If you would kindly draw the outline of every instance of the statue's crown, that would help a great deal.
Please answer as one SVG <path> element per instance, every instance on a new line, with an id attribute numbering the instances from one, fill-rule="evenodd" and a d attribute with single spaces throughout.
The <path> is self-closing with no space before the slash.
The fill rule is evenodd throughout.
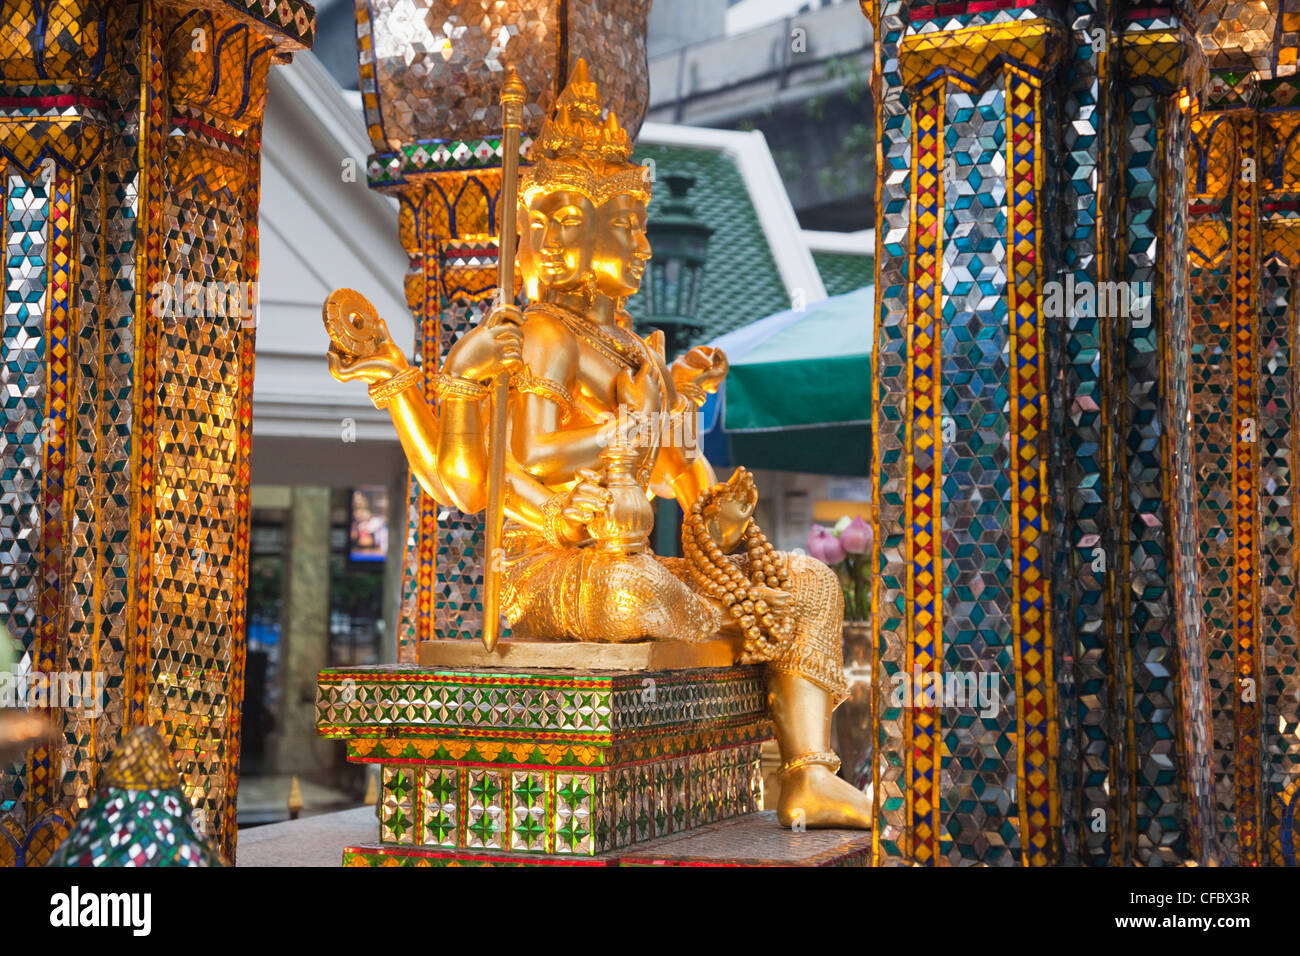
<path id="1" fill-rule="evenodd" d="M 650 191 L 645 168 L 631 162 L 632 146 L 628 136 L 612 110 L 604 117 L 597 84 L 591 80 L 585 59 L 578 59 L 568 84 L 557 99 L 553 115 L 547 119 L 533 145 L 534 165 L 521 173 L 520 193 L 526 203 L 536 195 L 567 189 L 582 193 L 596 206 L 616 195 L 631 194 L 648 202 Z"/>

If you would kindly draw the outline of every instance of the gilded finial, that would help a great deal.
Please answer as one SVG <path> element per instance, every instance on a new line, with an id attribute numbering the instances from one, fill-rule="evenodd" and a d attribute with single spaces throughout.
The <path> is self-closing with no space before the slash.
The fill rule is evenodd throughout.
<path id="1" fill-rule="evenodd" d="M 210 846 L 203 832 L 212 823 L 203 804 L 192 807 L 163 736 L 153 726 L 141 725 L 125 729 L 112 757 L 101 773 L 93 799 L 78 816 L 75 825 L 46 865 L 56 867 L 223 866 L 221 856 Z"/>
<path id="2" fill-rule="evenodd" d="M 516 101 L 522 103 L 526 96 L 527 91 L 515 67 L 511 66 L 507 68 L 506 80 L 502 88 L 501 98 L 503 102 Z"/>
<path id="3" fill-rule="evenodd" d="M 501 90 L 500 98 L 503 116 L 503 130 L 521 130 L 523 121 L 523 107 L 528 93 L 514 66 L 507 68 L 506 78 Z"/>
<path id="4" fill-rule="evenodd" d="M 157 790 L 181 790 L 181 782 L 166 744 L 159 733 L 152 726 L 142 726 L 124 734 L 116 751 L 102 773 L 99 782 L 100 786 L 132 791 Z"/>

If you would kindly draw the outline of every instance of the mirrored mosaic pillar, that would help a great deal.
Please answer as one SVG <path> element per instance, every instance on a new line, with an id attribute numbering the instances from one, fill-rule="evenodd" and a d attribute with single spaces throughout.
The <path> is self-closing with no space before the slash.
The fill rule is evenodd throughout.
<path id="1" fill-rule="evenodd" d="M 1208 858 L 1212 845 L 1204 653 L 1196 595 L 1195 526 L 1188 431 L 1185 177 L 1182 170 L 1193 92 L 1203 83 L 1204 67 L 1185 9 L 1124 4 L 1112 9 L 1110 27 L 1104 39 L 1089 26 L 1066 80 L 1077 104 L 1092 80 L 1084 59 L 1097 60 L 1101 78 L 1095 208 L 1066 215 L 1061 226 L 1078 237 L 1081 223 L 1095 223 L 1096 239 L 1069 247 L 1061 276 L 1079 288 L 1096 287 L 1061 318 L 1061 361 L 1068 383 L 1060 396 L 1063 465 L 1057 591 L 1061 623 L 1058 649 L 1063 685 L 1061 787 L 1065 806 L 1062 857 L 1067 863 L 1167 865 Z M 1076 164 L 1068 182 L 1076 188 L 1087 179 Z"/>
<path id="2" fill-rule="evenodd" d="M 881 4 L 863 4 L 876 25 L 879 208 L 873 466 L 878 501 L 876 618 L 877 862 L 939 864 L 1161 863 L 1205 858 L 1207 842 L 1195 805 L 1208 794 L 1208 732 L 1195 701 L 1206 692 L 1196 615 L 1190 454 L 1170 423 L 1187 421 L 1186 347 L 1184 204 L 1180 174 L 1195 45 L 1178 9 L 1095 4 Z"/>
<path id="3" fill-rule="evenodd" d="M 0 602 L 22 652 L 32 701 L 46 704 L 60 733 L 55 746 L 38 748 L 20 766 L 0 768 L 0 864 L 43 864 L 88 801 L 103 762 L 128 726 L 152 723 L 167 740 L 199 824 L 228 858 L 233 856 L 244 655 L 244 599 L 247 559 L 259 156 L 267 68 L 311 44 L 315 14 L 298 0 L 55 1 L 6 3 L 1 24 L 0 186 L 4 192 L 5 291 L 2 368 L 6 421 L 2 445 L 5 494 L 0 506 Z"/>
<path id="4" fill-rule="evenodd" d="M 1030 863 L 1049 853 L 1060 807 L 1050 779 L 1055 773 L 1055 711 L 1049 601 L 1046 346 L 1038 299 L 1043 285 L 1044 83 L 1064 51 L 1062 24 L 1050 11 L 1034 8 L 938 15 L 938 10 L 885 2 L 877 11 L 880 198 L 874 478 L 878 488 L 879 589 L 875 599 L 881 752 L 876 779 L 878 862 Z M 991 705 L 965 707 L 958 719 L 944 701 L 944 676 L 958 674 Z"/>
<path id="5" fill-rule="evenodd" d="M 1297 550 L 1294 476 L 1296 472 L 1296 270 L 1300 265 L 1300 171 L 1300 84 L 1294 76 L 1260 80 L 1253 73 L 1217 73 L 1193 122 L 1187 157 L 1189 184 L 1189 311 L 1193 349 L 1189 371 L 1193 451 L 1200 537 L 1198 543 L 1213 736 L 1213 808 L 1227 860 L 1236 865 L 1296 865 L 1296 803 L 1300 782 L 1300 650 L 1297 646 Z"/>

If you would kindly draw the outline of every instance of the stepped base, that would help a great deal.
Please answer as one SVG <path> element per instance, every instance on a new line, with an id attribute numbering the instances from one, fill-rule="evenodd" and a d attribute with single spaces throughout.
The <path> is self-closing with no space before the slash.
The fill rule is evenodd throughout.
<path id="1" fill-rule="evenodd" d="M 372 843 L 344 848 L 342 865 L 364 867 L 389 866 L 421 867 L 466 866 L 764 866 L 829 867 L 870 866 L 873 834 L 864 830 L 812 830 L 795 833 L 778 826 L 775 811 L 756 812 L 646 842 L 628 850 L 618 850 L 585 857 L 563 856 L 533 853 L 496 853 L 479 850 L 443 850 Z"/>
<path id="2" fill-rule="evenodd" d="M 326 670 L 318 679 L 317 728 L 321 735 L 346 739 L 349 760 L 381 765 L 380 844 L 360 856 L 471 862 L 542 858 L 542 862 L 607 861 L 613 851 L 756 811 L 763 805 L 759 745 L 771 736 L 763 669 L 755 666 L 643 670 L 568 669 L 551 667 L 381 667 Z"/>

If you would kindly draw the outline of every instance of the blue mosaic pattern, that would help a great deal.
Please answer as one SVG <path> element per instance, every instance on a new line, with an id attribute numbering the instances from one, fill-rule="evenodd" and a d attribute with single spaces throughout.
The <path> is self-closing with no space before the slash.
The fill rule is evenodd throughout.
<path id="1" fill-rule="evenodd" d="M 951 864 L 1015 864 L 1019 858 L 1015 750 L 998 749 L 998 740 L 1017 733 L 1011 640 L 1009 432 L 1008 403 L 1007 194 L 1005 93 L 999 86 L 974 95 L 951 87 L 946 100 L 942 319 L 942 415 L 950 425 L 943 446 L 944 619 L 943 670 L 951 674 L 990 673 L 997 675 L 1001 705 L 996 716 L 979 717 L 975 703 L 944 710 L 942 736 L 945 756 L 940 811 L 946 825 L 946 855 Z"/>
<path id="2" fill-rule="evenodd" d="M 908 481 L 905 425 L 908 413 L 908 327 L 910 279 L 912 131 L 910 95 L 901 82 L 899 44 L 907 26 L 907 3 L 902 0 L 878 0 L 873 4 L 877 66 L 873 75 L 879 159 L 876 306 L 874 338 L 873 478 L 877 508 L 876 554 L 878 571 L 873 599 L 878 678 L 883 686 L 892 686 L 901 677 L 907 680 L 907 598 L 905 582 L 908 555 L 905 501 Z M 891 703 L 887 694 L 877 695 L 880 753 L 875 768 L 874 790 L 879 837 L 877 863 L 906 864 L 910 851 L 906 805 L 907 713 Z"/>
<path id="3" fill-rule="evenodd" d="M 1231 380 L 1231 266 L 1225 225 L 1220 221 L 1222 243 L 1215 237 L 1213 248 L 1190 242 L 1189 299 L 1191 355 L 1190 374 L 1196 464 L 1222 474 L 1230 468 L 1232 449 L 1232 410 L 1224 408 L 1223 382 Z M 1234 814 L 1235 794 L 1231 772 L 1232 713 L 1235 694 L 1234 662 L 1231 646 L 1232 623 L 1231 584 L 1232 548 L 1224 545 L 1231 541 L 1232 490 L 1229 484 L 1201 480 L 1197 501 L 1198 555 L 1202 616 L 1206 632 L 1206 651 L 1214 746 L 1215 815 L 1220 822 L 1228 825 Z M 1220 835 L 1221 846 L 1231 856 L 1235 851 L 1235 833 L 1229 824 Z"/>
<path id="4" fill-rule="evenodd" d="M 1296 294 L 1295 273 L 1291 263 L 1300 258 L 1295 247 L 1269 255 L 1262 265 L 1259 302 L 1260 460 L 1261 507 L 1260 550 L 1261 572 L 1260 605 L 1261 698 L 1266 709 L 1261 720 L 1266 739 L 1262 749 L 1263 801 L 1263 832 L 1274 846 L 1274 863 L 1283 862 L 1280 844 L 1288 828 L 1283 819 L 1288 791 L 1293 802 L 1300 791 L 1300 698 L 1295 689 L 1300 680 L 1300 665 L 1297 661 L 1294 466 L 1292 454 L 1295 419 L 1295 332 L 1292 303 Z"/>
<path id="5" fill-rule="evenodd" d="M 1191 350 L 1188 298 L 1188 189 L 1186 176 L 1172 176 L 1164 204 L 1164 234 L 1169 237 L 1169 247 L 1178 252 L 1168 260 L 1161 276 L 1168 326 L 1162 335 L 1165 345 L 1169 423 L 1166 460 L 1172 494 L 1170 545 L 1173 561 L 1170 575 L 1176 590 L 1176 638 L 1179 664 L 1177 702 L 1182 712 L 1180 735 L 1187 787 L 1185 823 L 1188 828 L 1187 854 L 1197 859 L 1210 859 L 1215 851 L 1215 834 L 1205 642 L 1198 591 L 1196 510 L 1197 486 L 1191 429 L 1174 425 L 1189 420 L 1191 400 L 1189 370 Z M 1169 110 L 1164 137 L 1164 170 L 1179 168 L 1187 163 L 1191 121 L 1184 112 Z"/>
<path id="6" fill-rule="evenodd" d="M 10 172 L 5 183 L 5 249 L 4 360 L 0 367 L 0 386 L 3 390 L 5 424 L 0 453 L 5 493 L 0 499 L 0 537 L 3 541 L 4 559 L 0 564 L 0 599 L 11 633 L 25 655 L 31 655 L 37 637 L 40 582 L 40 542 L 42 531 L 41 485 L 44 438 L 41 428 L 45 417 L 45 305 L 47 290 L 46 236 L 49 196 L 39 178 L 32 182 L 19 173 Z M 0 768 L 0 810 L 9 810 L 25 796 L 27 785 L 25 767 Z"/>
<path id="7" fill-rule="evenodd" d="M 435 583 L 434 637 L 480 640 L 482 626 L 483 565 L 486 535 L 484 514 L 467 515 L 453 508 L 439 509 Z M 441 321 L 441 354 L 445 355 L 457 339 L 480 322 L 491 302 L 453 298 L 446 304 Z M 509 638 L 509 627 L 503 627 L 502 638 Z"/>
<path id="8" fill-rule="evenodd" d="M 1168 112 L 1179 112 L 1168 97 L 1142 85 L 1126 84 L 1122 96 L 1124 131 L 1123 167 L 1128 189 L 1123 206 L 1124 258 L 1119 275 L 1147 291 L 1146 319 L 1140 317 L 1141 308 L 1130 308 L 1131 315 L 1104 318 L 1124 336 L 1125 375 L 1121 413 L 1124 454 L 1122 501 L 1127 509 L 1119 568 L 1125 586 L 1118 621 L 1125 653 L 1124 680 L 1131 690 L 1120 709 L 1128 724 L 1126 739 L 1134 749 L 1119 788 L 1122 807 L 1131 807 L 1131 819 L 1124 822 L 1126 853 L 1143 864 L 1179 862 L 1186 854 L 1186 822 L 1178 784 L 1183 756 L 1179 751 L 1180 734 L 1175 723 L 1175 677 L 1170 662 L 1176 658 L 1172 566 L 1168 538 L 1169 520 L 1164 432 L 1167 413 L 1161 341 L 1170 312 L 1162 286 L 1161 265 L 1186 256 L 1185 247 L 1165 247 L 1168 236 L 1160 216 L 1160 186 L 1173 178 L 1162 175 L 1167 155 L 1159 147 L 1167 133 Z M 1187 348 L 1185 339 L 1169 348 Z"/>
<path id="9" fill-rule="evenodd" d="M 1056 513 L 1056 648 L 1061 687 L 1058 710 L 1060 725 L 1060 788 L 1063 819 L 1076 822 L 1062 829 L 1062 850 L 1065 863 L 1105 863 L 1110 858 L 1113 829 L 1108 826 L 1098 831 L 1089 825 L 1096 809 L 1114 817 L 1111 771 L 1113 730 L 1108 684 L 1109 576 L 1093 569 L 1095 549 L 1114 555 L 1110 526 L 1104 517 L 1109 479 L 1102 476 L 1110 456 L 1104 435 L 1107 393 L 1102 373 L 1107 342 L 1096 316 L 1074 316 L 1052 322 L 1052 365 L 1062 371 L 1062 389 L 1053 391 L 1053 422 L 1059 465 L 1051 470 L 1059 486 Z M 1060 162 L 1047 164 L 1054 194 L 1062 197 L 1059 212 L 1069 224 L 1058 254 L 1049 248 L 1049 272 L 1056 281 L 1094 282 L 1102 278 L 1102 254 L 1108 239 L 1101 215 L 1099 186 L 1111 175 L 1111 160 L 1105 147 L 1103 123 L 1110 107 L 1109 86 L 1100 80 L 1102 52 L 1080 42 L 1067 59 L 1060 107 L 1063 117 Z M 1095 1 L 1083 0 L 1067 5 L 1065 19 L 1072 32 L 1090 34 L 1105 20 Z"/>
<path id="10" fill-rule="evenodd" d="M 931 749 L 930 714 L 879 709 L 874 727 L 882 742 L 874 778 L 883 828 L 877 862 L 1167 864 L 1213 856 L 1215 824 L 1207 807 L 1210 733 L 1201 715 L 1207 687 L 1199 606 L 1191 439 L 1180 425 L 1192 410 L 1187 371 L 1195 362 L 1187 331 L 1184 168 L 1188 101 L 1177 94 L 1198 67 L 1181 22 L 1167 13 L 1130 22 L 1121 11 L 1085 0 L 1061 8 L 1021 7 L 953 13 L 951 7 L 864 4 L 876 27 L 880 165 L 874 432 L 879 588 L 875 596 L 876 678 L 885 687 L 934 641 L 927 621 L 942 620 L 942 670 L 949 675 L 990 667 L 1005 676 L 999 716 L 979 719 L 945 707 L 940 713 L 942 747 Z M 1151 300 L 1119 315 L 1069 304 L 1064 314 L 1042 315 L 1039 282 L 1067 282 L 1106 294 L 1112 282 L 1142 283 Z M 943 416 L 942 467 L 928 467 L 926 288 L 933 270 L 941 285 L 942 380 L 934 398 Z M 929 607 L 930 535 L 926 482 L 933 474 L 942 490 L 941 605 Z M 946 108 L 937 146 L 919 102 L 938 83 Z M 924 812 L 906 814 L 933 779 L 943 797 L 935 835 Z M 927 204 L 937 193 L 944 213 L 936 241 Z M 901 767 L 913 775 L 905 791 L 892 786 Z M 1019 159 L 1010 169 L 997 167 L 998 150 Z M 940 31 L 961 31 L 937 45 L 928 40 Z M 1050 438 L 1039 446 L 1045 404 Z M 941 249 L 937 271 L 927 260 Z"/>

